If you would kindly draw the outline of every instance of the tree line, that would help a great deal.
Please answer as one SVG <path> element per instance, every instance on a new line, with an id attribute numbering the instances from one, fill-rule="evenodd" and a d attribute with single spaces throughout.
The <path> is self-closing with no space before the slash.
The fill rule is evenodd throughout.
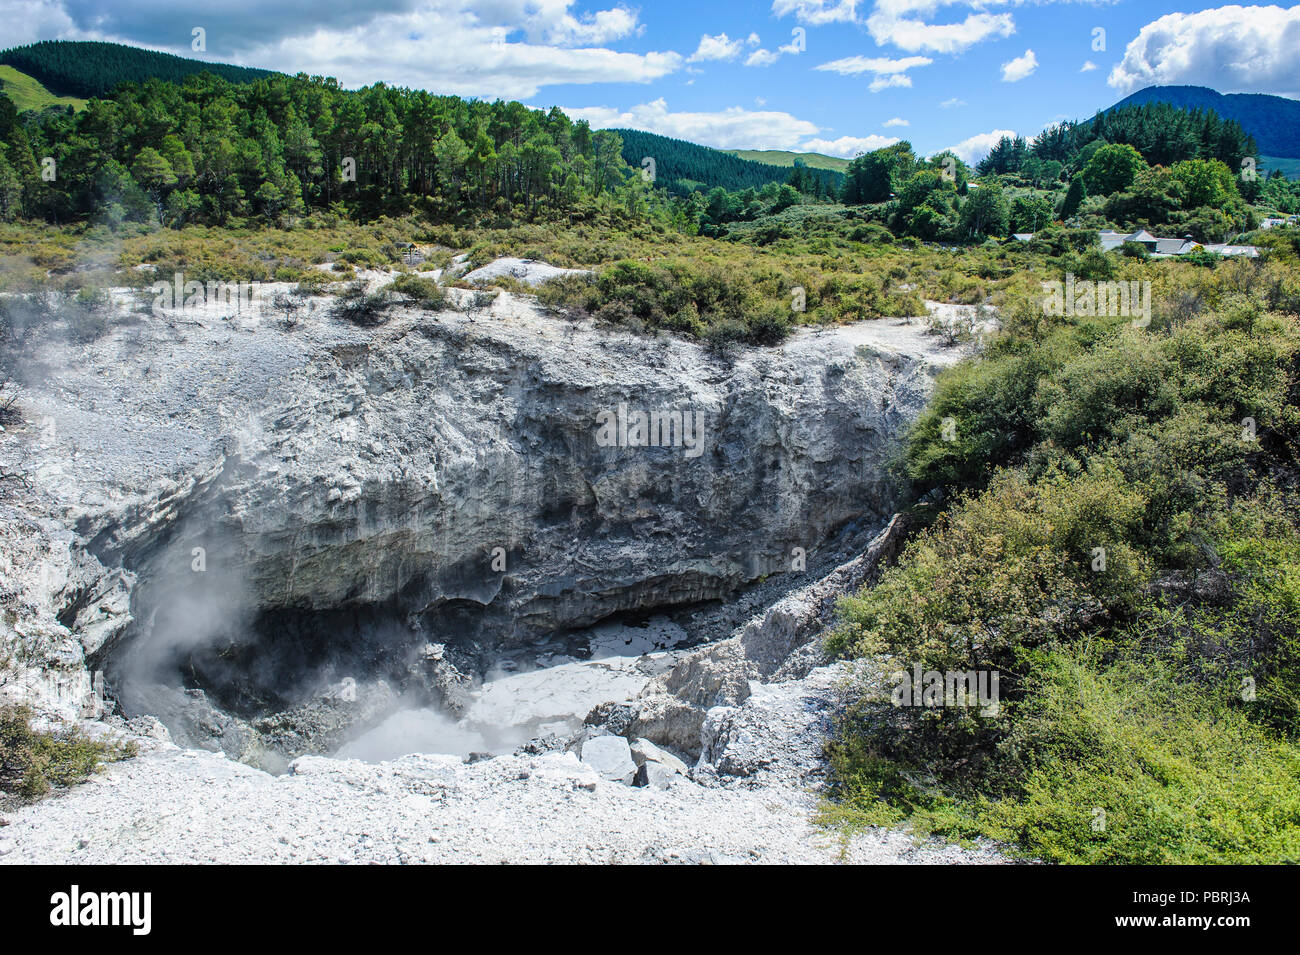
<path id="1" fill-rule="evenodd" d="M 1180 161 L 1196 159 L 1216 159 L 1235 170 L 1241 168 L 1242 161 L 1257 154 L 1256 142 L 1238 122 L 1223 119 L 1211 110 L 1182 109 L 1163 102 L 1122 107 L 1103 112 L 1084 122 L 1068 122 L 1048 127 L 1030 142 L 1021 137 L 1003 137 L 976 168 L 981 175 L 1022 172 L 1029 163 L 1031 172 L 1047 163 L 1056 163 L 1057 174 L 1072 166 L 1081 166 L 1080 155 L 1093 143 L 1125 144 L 1133 147 L 1151 164 L 1168 166 Z"/>
<path id="2" fill-rule="evenodd" d="M 271 74 L 250 83 L 234 83 L 206 72 L 174 84 L 156 79 L 119 85 L 109 97 L 92 99 L 82 112 L 59 109 L 19 115 L 6 98 L 0 100 L 0 216 L 44 218 L 55 223 L 79 218 L 151 221 L 177 226 L 190 222 L 224 223 L 234 218 L 260 217 L 274 223 L 315 210 L 330 209 L 359 218 L 421 210 L 445 219 L 493 214 L 530 217 L 577 213 L 593 200 L 618 203 L 635 217 L 645 212 L 648 188 L 622 161 L 623 145 L 618 133 L 592 130 L 585 121 L 573 122 L 560 109 L 532 110 L 517 102 L 481 102 L 378 84 L 349 92 L 331 78 Z"/>
<path id="3" fill-rule="evenodd" d="M 0 52 L 0 64 L 6 64 L 34 78 L 55 94 L 86 98 L 106 96 L 122 82 L 143 82 L 151 78 L 179 83 L 189 76 L 204 72 L 210 72 L 232 82 L 249 82 L 271 75 L 272 71 L 220 63 L 213 63 L 112 43 L 92 41 L 42 41 Z"/>
<path id="4" fill-rule="evenodd" d="M 616 129 L 623 141 L 623 159 L 634 169 L 652 170 L 655 182 L 673 194 L 683 196 L 699 190 L 706 191 L 720 187 L 733 192 L 762 189 L 770 184 L 790 184 L 799 192 L 816 197 L 834 198 L 844 176 L 833 170 L 812 168 L 800 163 L 792 169 L 746 159 L 695 143 L 638 130 Z"/>

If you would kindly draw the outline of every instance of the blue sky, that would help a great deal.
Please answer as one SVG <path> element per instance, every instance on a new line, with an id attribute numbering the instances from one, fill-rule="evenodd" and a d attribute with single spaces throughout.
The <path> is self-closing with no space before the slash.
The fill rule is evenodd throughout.
<path id="1" fill-rule="evenodd" d="M 598 126 L 633 126 L 725 148 L 802 149 L 847 156 L 905 137 L 926 155 L 950 147 L 972 161 L 1005 131 L 1032 135 L 1051 122 L 1088 116 L 1134 90 L 1153 84 L 1196 84 L 1228 92 L 1264 92 L 1300 98 L 1300 5 L 1220 5 L 1183 2 L 1012 0 L 656 0 L 639 4 L 600 0 L 377 0 L 361 7 L 347 0 L 132 0 L 0 0 L 5 46 L 41 39 L 111 39 L 202 58 L 335 76 L 350 87 L 380 81 L 469 96 L 516 98 L 536 107 L 558 105 Z"/>

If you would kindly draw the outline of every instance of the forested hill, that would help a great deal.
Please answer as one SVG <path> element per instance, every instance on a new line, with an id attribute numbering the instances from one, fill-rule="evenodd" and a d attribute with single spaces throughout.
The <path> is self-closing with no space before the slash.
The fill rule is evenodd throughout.
<path id="1" fill-rule="evenodd" d="M 1162 103 L 1187 109 L 1212 110 L 1221 117 L 1239 123 L 1247 133 L 1254 137 L 1262 154 L 1288 158 L 1300 158 L 1300 101 L 1267 94 L 1222 94 L 1212 89 L 1195 86 L 1153 86 L 1137 91 L 1110 108 L 1114 110 L 1129 106 Z"/>
<path id="2" fill-rule="evenodd" d="M 192 75 L 208 71 L 232 83 L 246 83 L 271 75 L 273 71 L 209 62 L 112 43 L 87 41 L 43 41 L 31 45 L 16 47 L 0 52 L 0 64 L 5 64 L 35 78 L 54 94 L 87 98 L 104 96 L 122 82 L 140 83 L 152 78 L 178 83 Z"/>
<path id="3" fill-rule="evenodd" d="M 1166 166 L 1185 160 L 1200 159 L 1218 160 L 1234 171 L 1240 169 L 1243 158 L 1258 156 L 1257 142 L 1235 121 L 1221 118 L 1213 110 L 1185 109 L 1159 102 L 1110 108 L 1083 122 L 1068 122 L 1047 128 L 1030 142 L 1022 137 L 1003 137 L 977 167 L 981 175 L 1019 171 L 1030 158 L 1038 162 L 1063 164 L 1067 169 L 1078 169 L 1102 143 L 1125 144 L 1135 148 L 1148 163 Z"/>
<path id="4" fill-rule="evenodd" d="M 743 159 L 720 150 L 656 134 L 630 129 L 615 129 L 623 141 L 623 159 L 634 169 L 649 168 L 642 164 L 646 158 L 653 159 L 656 184 L 676 193 L 719 187 L 735 192 L 749 188 L 758 189 L 769 183 L 789 183 L 793 173 L 807 180 L 796 184 L 800 191 L 828 196 L 837 193 L 843 178 L 842 173 L 800 166 L 794 169 Z"/>
<path id="5" fill-rule="evenodd" d="M 179 85 L 156 80 L 119 86 L 110 97 L 92 99 L 83 110 L 21 114 L 0 96 L 0 218 L 37 217 L 58 222 L 89 217 L 106 221 L 159 221 L 176 227 L 189 222 L 220 223 L 257 216 L 273 223 L 337 206 L 360 219 L 421 209 L 444 220 L 627 215 L 642 218 L 651 197 L 648 186 L 623 163 L 618 135 L 573 122 L 559 110 L 533 110 L 517 102 L 484 102 L 378 85 L 355 91 L 343 90 L 335 80 L 270 74 L 251 83 L 234 84 L 206 72 Z M 51 157 L 58 171 L 57 179 L 45 183 L 37 157 Z"/>

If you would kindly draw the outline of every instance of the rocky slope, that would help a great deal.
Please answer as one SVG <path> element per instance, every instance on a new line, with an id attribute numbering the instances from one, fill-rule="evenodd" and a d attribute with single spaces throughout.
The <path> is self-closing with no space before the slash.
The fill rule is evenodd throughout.
<path id="1" fill-rule="evenodd" d="M 895 522 L 887 465 L 900 432 L 921 409 L 937 369 L 961 358 L 917 322 L 893 320 L 801 333 L 780 347 L 720 355 L 669 337 L 644 337 L 541 311 L 531 298 L 451 289 L 453 306 L 436 313 L 395 307 L 375 327 L 342 322 L 318 298 L 288 320 L 273 309 L 206 307 L 128 312 L 129 299 L 108 334 L 88 344 L 48 339 L 27 359 L 18 399 L 24 421 L 0 433 L 0 471 L 18 474 L 0 496 L 0 699 L 21 699 L 49 718 L 107 720 L 91 731 L 125 733 L 144 743 L 143 755 L 108 769 L 103 780 L 19 812 L 0 847 L 5 860 L 491 859 L 493 840 L 534 820 L 581 819 L 504 854 L 515 859 L 752 859 L 766 861 L 836 858 L 809 826 L 810 790 L 821 783 L 820 746 L 850 678 L 869 679 L 818 659 L 815 639 L 836 596 L 866 579 L 889 556 L 903 529 Z M 914 849 L 904 837 L 877 834 L 856 850 L 864 859 L 965 859 L 958 850 Z M 636 412 L 690 426 L 637 442 Z M 235 839 L 208 797 L 251 822 Z M 310 851 L 287 818 L 319 820 Z M 445 754 L 387 760 L 412 749 Z M 764 804 L 773 816 L 744 826 Z"/>
<path id="2" fill-rule="evenodd" d="M 18 672 L 3 689 L 68 716 L 96 711 L 90 672 L 106 669 L 110 693 L 128 675 L 179 664 L 247 713 L 304 702 L 283 688 L 334 683 L 360 659 L 374 676 L 401 681 L 426 644 L 447 645 L 464 668 L 484 667 L 494 651 L 616 615 L 723 598 L 749 582 L 802 567 L 838 528 L 886 516 L 892 502 L 884 467 L 899 432 L 923 404 L 935 366 L 956 359 L 912 323 L 882 322 L 795 335 L 786 345 L 722 359 L 679 339 L 641 337 L 539 312 L 533 302 L 501 293 L 489 307 L 436 313 L 398 309 L 378 328 L 360 328 L 332 319 L 319 299 L 289 329 L 269 311 L 216 305 L 132 314 L 88 346 L 48 342 L 27 365 L 20 401 L 27 423 L 0 436 L 0 461 L 28 476 L 7 498 L 0 553 L 5 606 L 0 645 L 18 656 Z M 624 412 L 680 412 L 695 424 L 697 446 L 605 446 L 599 416 Z M 235 677 L 246 682 L 239 699 L 230 698 Z"/>
<path id="3" fill-rule="evenodd" d="M 356 863 L 517 862 L 987 864 L 1007 861 L 997 847 L 982 842 L 967 848 L 914 839 L 905 832 L 874 829 L 850 835 L 818 828 L 812 820 L 826 771 L 821 751 L 834 719 L 852 696 L 882 685 L 870 665 L 829 664 L 819 658 L 817 642 L 837 588 L 870 579 L 898 543 L 901 524 L 896 518 L 861 555 L 798 589 L 742 625 L 731 638 L 688 654 L 664 677 L 652 679 L 631 703 L 601 703 L 579 733 L 535 740 L 512 754 L 486 758 L 415 754 L 376 763 L 346 758 L 299 757 L 278 777 L 202 749 L 178 749 L 156 722 L 147 736 L 130 733 L 141 753 L 65 794 L 16 811 L 0 831 L 0 863 Z M 667 699 L 700 716 L 696 758 L 689 762 L 637 734 L 656 731 L 641 718 L 646 707 Z M 534 697 L 507 679 L 488 683 L 518 707 Z M 551 687 L 574 689 L 562 666 L 536 671 Z M 91 723 L 94 734 L 120 736 L 120 729 Z"/>

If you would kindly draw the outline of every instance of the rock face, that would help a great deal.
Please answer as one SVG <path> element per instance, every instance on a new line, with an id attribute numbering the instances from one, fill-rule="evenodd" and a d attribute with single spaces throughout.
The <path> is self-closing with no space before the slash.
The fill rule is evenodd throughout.
<path id="1" fill-rule="evenodd" d="M 509 257 L 504 257 L 465 274 L 462 280 L 474 284 L 486 284 L 497 278 L 506 277 L 530 286 L 537 286 L 548 280 L 569 275 L 586 275 L 591 274 L 589 270 L 559 268 L 544 262 L 534 260 Z"/>
<path id="2" fill-rule="evenodd" d="M 650 681 L 625 716 L 628 731 L 693 754 L 716 745 L 718 716 L 711 728 L 705 722 L 715 716 L 714 708 L 734 708 L 751 698 L 755 684 L 799 680 L 823 663 L 815 638 L 831 620 L 833 608 L 839 598 L 858 589 L 896 555 L 907 533 L 907 518 L 897 514 L 871 542 L 864 553 L 803 588 L 794 591 L 741 627 L 733 636 L 703 648 L 681 659 L 669 672 Z"/>
<path id="3" fill-rule="evenodd" d="M 638 768 L 642 768 L 648 763 L 658 764 L 671 772 L 685 775 L 689 769 L 679 758 L 657 746 L 647 739 L 638 738 L 630 744 L 631 755 Z"/>
<path id="4" fill-rule="evenodd" d="M 591 767 L 604 779 L 631 785 L 638 768 L 632 757 L 628 741 L 620 736 L 597 736 L 585 740 L 581 748 L 581 757 L 583 762 Z"/>
<path id="5" fill-rule="evenodd" d="M 890 321 L 795 334 L 786 344 L 721 360 L 688 341 L 638 336 L 544 313 L 530 300 L 503 293 L 484 312 L 436 314 L 397 309 L 376 329 L 341 325 L 316 301 L 291 330 L 260 314 L 187 309 L 137 316 L 85 348 L 47 345 L 19 396 L 28 424 L 0 435 L 0 463 L 21 462 L 32 486 L 1 504 L 0 650 L 18 654 L 4 691 L 64 714 L 93 713 L 98 705 L 89 674 L 105 668 L 110 688 L 131 673 L 179 663 L 226 708 L 247 716 L 291 709 L 343 676 L 420 682 L 433 699 L 456 700 L 465 677 L 492 650 L 620 614 L 716 599 L 766 575 L 789 573 L 840 527 L 888 514 L 893 501 L 884 466 L 900 433 L 924 404 L 935 369 L 959 358 L 909 324 Z M 694 708 L 741 698 L 742 683 L 674 670 L 663 689 Z M 760 672 L 768 665 L 756 634 L 734 648 Z M 641 736 L 674 745 L 645 709 Z M 637 426 L 642 413 L 660 426 L 650 438 Z M 789 627 L 773 618 L 763 633 Z"/>

